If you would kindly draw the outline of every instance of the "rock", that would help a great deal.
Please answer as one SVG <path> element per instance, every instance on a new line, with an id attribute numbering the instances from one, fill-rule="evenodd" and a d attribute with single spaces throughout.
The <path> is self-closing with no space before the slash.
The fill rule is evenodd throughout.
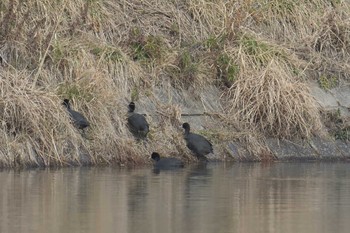
<path id="1" fill-rule="evenodd" d="M 343 157 L 341 153 L 337 148 L 336 144 L 333 140 L 329 139 L 324 139 L 319 137 L 315 137 L 311 139 L 310 144 L 311 146 L 317 153 L 321 158 L 323 160 L 338 160 L 342 158 Z"/>
<path id="2" fill-rule="evenodd" d="M 267 144 L 269 148 L 277 159 L 280 160 L 284 161 L 295 160 L 315 160 L 317 157 L 317 155 L 313 149 L 306 143 L 301 141 L 295 142 L 290 141 L 286 140 L 281 140 L 273 138 L 269 138 L 271 139 L 267 139 Z"/>

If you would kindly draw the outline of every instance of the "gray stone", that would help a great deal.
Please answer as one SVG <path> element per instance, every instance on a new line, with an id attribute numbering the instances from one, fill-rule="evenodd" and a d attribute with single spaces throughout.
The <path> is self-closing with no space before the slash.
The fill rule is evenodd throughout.
<path id="1" fill-rule="evenodd" d="M 316 137 L 311 139 L 310 144 L 316 151 L 319 156 L 324 160 L 334 160 L 341 159 L 342 157 L 342 155 L 340 151 L 338 150 L 336 145 L 335 142 L 330 139 L 325 139 L 318 137 Z"/>
<path id="2" fill-rule="evenodd" d="M 343 86 L 330 90 L 330 91 L 336 99 L 338 104 L 339 105 L 343 107 L 348 108 L 350 107 L 350 86 Z"/>
<path id="3" fill-rule="evenodd" d="M 337 99 L 333 96 L 333 94 L 322 89 L 321 89 L 317 83 L 310 83 L 310 88 L 311 94 L 322 108 L 326 110 L 332 110 L 338 108 L 338 103 Z"/>
<path id="4" fill-rule="evenodd" d="M 349 143 L 346 142 L 341 140 L 337 140 L 336 139 L 335 144 L 337 148 L 340 152 L 344 158 L 345 159 L 350 159 L 350 147 Z"/>
<path id="5" fill-rule="evenodd" d="M 241 162 L 247 161 L 251 161 L 251 162 L 260 160 L 259 158 L 255 156 L 251 153 L 238 142 L 231 142 L 229 143 L 228 144 L 228 151 L 231 156 L 237 161 L 243 161 Z"/>
<path id="6" fill-rule="evenodd" d="M 317 154 L 315 152 L 307 143 L 300 141 L 297 143 L 286 140 L 281 140 L 273 138 L 269 138 L 271 139 L 267 139 L 267 144 L 269 148 L 277 159 L 280 160 L 313 160 L 317 158 Z"/>

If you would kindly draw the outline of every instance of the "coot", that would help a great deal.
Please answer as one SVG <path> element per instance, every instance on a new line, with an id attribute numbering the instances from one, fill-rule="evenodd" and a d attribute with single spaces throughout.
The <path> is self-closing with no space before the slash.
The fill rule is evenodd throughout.
<path id="1" fill-rule="evenodd" d="M 146 137 L 149 131 L 149 125 L 144 116 L 140 114 L 134 112 L 135 110 L 135 103 L 130 101 L 129 108 L 128 125 L 130 130 L 136 138 L 141 139 L 147 138 Z"/>
<path id="2" fill-rule="evenodd" d="M 205 161 L 208 159 L 204 156 L 210 153 L 213 153 L 213 148 L 211 143 L 204 137 L 200 135 L 193 133 L 190 132 L 190 125 L 186 122 L 187 123 L 183 123 L 183 128 L 185 129 L 184 138 L 186 142 L 187 147 L 192 151 L 199 160 L 203 160 Z"/>
<path id="3" fill-rule="evenodd" d="M 168 170 L 180 168 L 184 167 L 184 163 L 180 160 L 176 158 L 170 157 L 164 158 L 160 158 L 160 156 L 157 152 L 153 152 L 151 156 L 151 158 L 155 161 L 154 166 L 155 169 L 166 170 Z"/>
<path id="4" fill-rule="evenodd" d="M 66 107 L 71 119 L 72 119 L 73 123 L 78 129 L 82 129 L 83 130 L 90 125 L 86 118 L 80 113 L 71 109 L 70 104 L 68 99 L 64 99 L 63 103 L 61 104 L 64 105 Z"/>

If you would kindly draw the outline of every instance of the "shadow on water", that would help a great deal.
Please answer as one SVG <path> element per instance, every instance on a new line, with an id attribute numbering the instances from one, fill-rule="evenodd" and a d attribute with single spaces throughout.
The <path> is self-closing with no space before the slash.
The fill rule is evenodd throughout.
<path id="1" fill-rule="evenodd" d="M 350 212 L 350 170 L 348 164 L 334 163 L 273 163 L 269 164 L 253 163 L 209 163 L 207 164 L 193 164 L 177 170 L 153 172 L 152 167 L 133 169 L 106 167 L 108 168 L 68 168 L 60 169 L 4 170 L 0 171 L 0 232 L 120 232 L 234 232 L 347 232 L 350 226 L 348 219 Z"/>

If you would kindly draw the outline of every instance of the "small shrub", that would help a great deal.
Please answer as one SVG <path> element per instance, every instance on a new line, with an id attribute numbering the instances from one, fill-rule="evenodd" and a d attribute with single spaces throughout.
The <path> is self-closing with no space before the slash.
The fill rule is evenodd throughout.
<path id="1" fill-rule="evenodd" d="M 137 87 L 134 87 L 131 91 L 131 101 L 137 101 L 139 98 L 139 91 Z"/>
<path id="2" fill-rule="evenodd" d="M 161 59 L 164 51 L 163 52 L 163 48 L 164 44 L 162 38 L 159 36 L 155 36 L 151 35 L 146 38 L 146 42 L 144 46 L 143 47 L 144 51 L 147 56 L 148 57 L 152 59 L 157 60 Z"/>
<path id="3" fill-rule="evenodd" d="M 178 87 L 188 87 L 194 83 L 197 79 L 199 72 L 200 68 L 199 67 L 200 63 L 199 62 L 194 55 L 194 53 L 190 48 L 186 47 L 181 51 L 179 53 L 176 58 L 176 59 L 172 65 L 167 66 L 165 70 L 170 77 L 173 84 Z"/>
<path id="4" fill-rule="evenodd" d="M 232 60 L 229 56 L 228 54 L 224 53 L 219 55 L 216 61 L 217 73 L 218 78 L 222 80 L 227 87 L 231 87 L 237 76 L 239 72 L 239 66 L 235 64 L 233 64 Z"/>
<path id="5" fill-rule="evenodd" d="M 80 50 L 82 49 L 73 45 L 74 43 L 75 42 L 68 40 L 55 39 L 50 47 L 50 51 L 49 51 L 45 61 L 49 65 L 48 63 L 53 63 L 53 65 L 57 66 L 61 71 L 68 67 L 72 65 L 71 61 L 77 58 Z"/>
<path id="6" fill-rule="evenodd" d="M 284 15 L 289 14 L 289 15 L 294 13 L 298 2 L 297 2 L 293 0 L 275 0 L 269 2 L 269 8 L 275 13 L 280 15 Z"/>
<path id="7" fill-rule="evenodd" d="M 242 48 L 244 53 L 248 55 L 255 64 L 255 65 L 260 66 L 265 66 L 274 58 L 281 58 L 282 60 L 286 60 L 286 56 L 282 51 L 278 49 L 274 46 L 267 44 L 266 42 L 260 41 L 252 37 L 248 36 L 243 36 L 240 40 L 240 44 Z"/>
<path id="8" fill-rule="evenodd" d="M 134 60 L 146 60 L 148 59 L 153 60 L 157 60 L 159 61 L 163 57 L 165 44 L 160 36 L 148 35 L 150 36 L 144 36 L 142 32 L 139 28 L 135 28 L 131 30 L 130 35 L 130 43 L 132 50 L 132 56 Z"/>
<path id="9" fill-rule="evenodd" d="M 350 140 L 350 127 L 345 127 L 347 128 L 340 128 L 336 131 L 335 131 L 334 135 L 335 139 L 340 140 L 341 140 L 345 141 Z"/>
<path id="10" fill-rule="evenodd" d="M 334 110 L 323 112 L 321 112 L 321 114 L 323 121 L 329 132 L 329 134 L 338 140 L 350 140 L 350 128 L 349 124 L 346 119 L 342 115 L 340 109 L 336 109 L 338 110 Z"/>
<path id="11" fill-rule="evenodd" d="M 179 30 L 180 32 L 179 25 L 177 23 L 173 23 L 170 27 L 170 33 L 169 31 L 170 35 L 175 36 L 179 35 Z"/>
<path id="12" fill-rule="evenodd" d="M 318 81 L 321 88 L 325 90 L 328 90 L 336 87 L 338 83 L 338 78 L 334 76 L 329 76 L 331 77 L 324 75 L 322 75 L 320 76 Z"/>
<path id="13" fill-rule="evenodd" d="M 59 86 L 58 93 L 59 96 L 63 96 L 63 98 L 74 99 L 81 99 L 86 101 L 89 102 L 93 99 L 93 95 L 86 89 L 78 85 L 74 84 L 63 84 Z"/>
<path id="14" fill-rule="evenodd" d="M 182 52 L 184 53 L 180 53 L 178 66 L 180 69 L 180 71 L 183 76 L 191 77 L 195 76 L 198 70 L 198 67 L 193 57 L 188 50 L 186 50 Z"/>
<path id="15" fill-rule="evenodd" d="M 100 47 L 96 46 L 90 50 L 91 53 L 100 58 L 102 57 L 103 58 L 107 61 L 119 62 L 122 61 L 122 55 L 120 51 L 118 49 L 111 47 L 105 46 L 107 47 Z"/>
<path id="16" fill-rule="evenodd" d="M 205 44 L 205 47 L 210 50 L 221 50 L 223 48 L 226 38 L 226 36 L 225 35 L 222 35 L 218 36 L 212 36 L 207 39 L 204 44 Z"/>

